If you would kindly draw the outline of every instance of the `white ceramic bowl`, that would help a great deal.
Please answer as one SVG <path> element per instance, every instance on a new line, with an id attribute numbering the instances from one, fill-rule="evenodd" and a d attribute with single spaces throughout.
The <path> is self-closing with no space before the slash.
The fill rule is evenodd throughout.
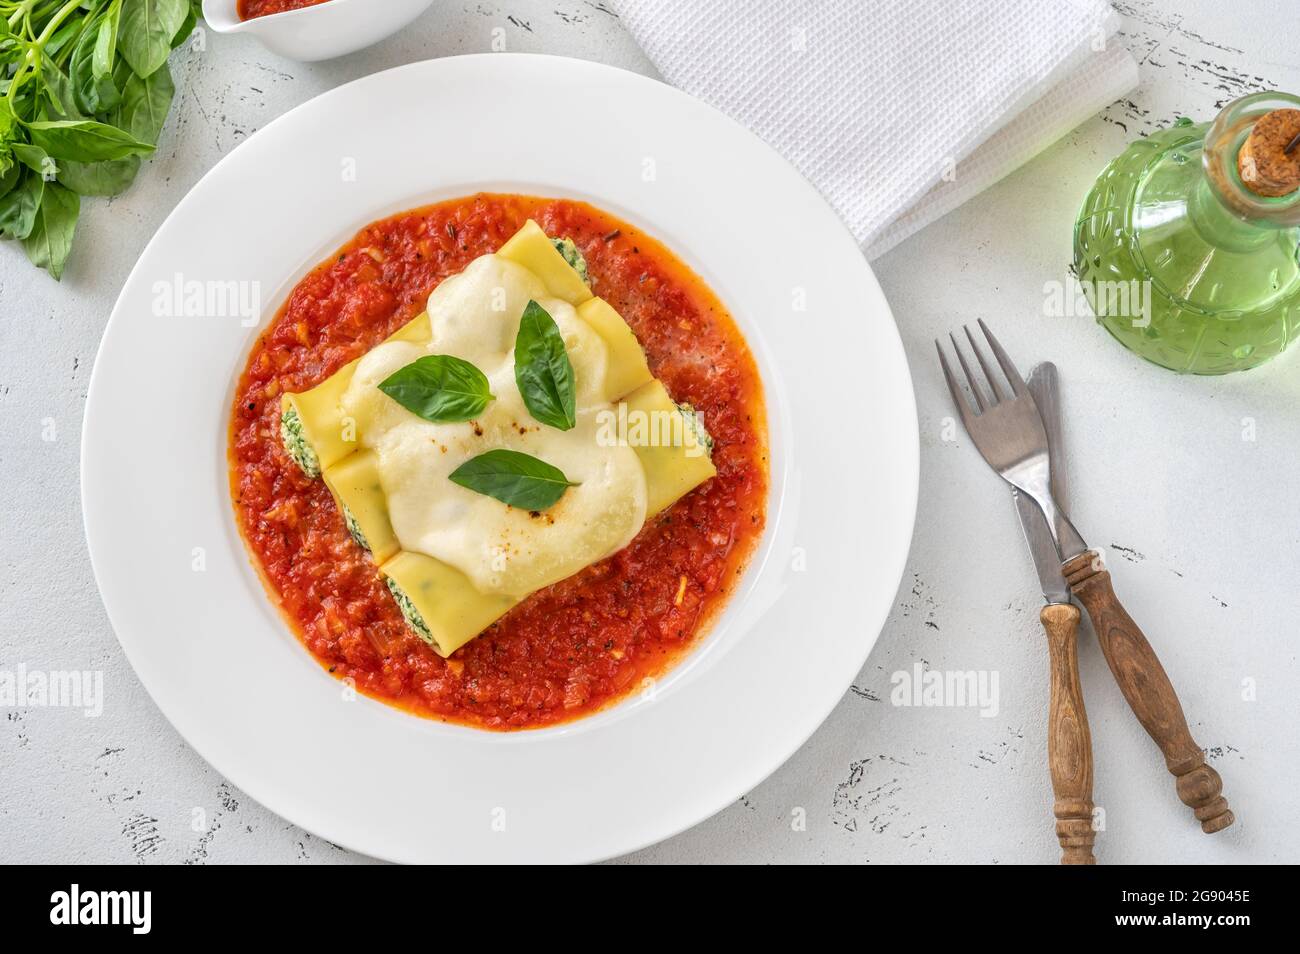
<path id="1" fill-rule="evenodd" d="M 280 55 L 299 61 L 317 61 L 348 54 L 382 40 L 409 24 L 432 4 L 432 0 L 333 0 L 314 6 L 244 21 L 239 18 L 236 0 L 203 0 L 203 14 L 207 26 L 217 33 L 247 33 L 257 37 L 268 49 Z"/>

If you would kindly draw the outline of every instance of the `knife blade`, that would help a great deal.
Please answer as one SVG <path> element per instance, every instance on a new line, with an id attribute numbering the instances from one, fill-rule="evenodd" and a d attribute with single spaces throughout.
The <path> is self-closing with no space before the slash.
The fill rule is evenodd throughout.
<path id="1" fill-rule="evenodd" d="M 1071 591 L 1062 571 L 1062 562 L 1042 510 L 1030 497 L 1012 490 L 1024 534 L 1038 575 L 1043 596 L 1048 604 L 1071 603 Z M 1026 384 L 1037 405 L 1047 435 L 1052 496 L 1062 510 L 1067 510 L 1067 481 L 1062 453 L 1062 422 L 1059 397 L 1059 381 L 1056 366 L 1050 362 L 1043 362 L 1032 368 Z"/>

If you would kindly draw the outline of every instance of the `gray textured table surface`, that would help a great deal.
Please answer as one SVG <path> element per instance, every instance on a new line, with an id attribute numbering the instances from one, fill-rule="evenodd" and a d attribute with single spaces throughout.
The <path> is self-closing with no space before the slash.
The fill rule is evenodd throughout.
<path id="1" fill-rule="evenodd" d="M 919 513 L 909 565 L 891 618 L 851 691 L 808 744 L 761 786 L 709 821 L 626 860 L 646 862 L 1050 862 L 1056 859 L 1045 751 L 1046 665 L 1034 580 L 1009 503 L 963 438 L 944 439 L 949 407 L 929 344 L 936 334 L 975 316 L 993 319 L 1006 347 L 1024 360 L 1053 357 L 1062 368 L 1077 522 L 1109 549 L 1122 596 L 1157 644 L 1200 741 L 1223 776 L 1239 823 L 1213 838 L 1200 834 L 1090 641 L 1081 653 L 1096 759 L 1096 800 L 1106 814 L 1097 852 L 1101 862 L 1300 862 L 1297 711 L 1296 596 L 1300 352 L 1251 373 L 1220 379 L 1177 378 L 1130 358 L 1087 318 L 1044 316 L 1044 282 L 1065 279 L 1073 215 L 1092 177 L 1129 139 L 1185 113 L 1207 119 L 1226 100 L 1260 88 L 1300 90 L 1300 15 L 1290 1 L 1225 6 L 1215 0 L 1133 0 L 1117 4 L 1128 19 L 1122 37 L 1142 63 L 1142 87 L 985 193 L 876 262 L 911 360 L 920 414 L 922 469 Z M 180 91 L 158 154 L 130 193 L 88 205 L 73 258 L 61 286 L 31 268 L 16 247 L 0 244 L 0 667 L 103 670 L 107 703 L 99 719 L 71 710 L 0 707 L 0 860 L 110 862 L 365 861 L 280 819 L 229 785 L 181 740 L 140 688 L 107 623 L 88 564 L 79 509 L 78 466 L 80 428 L 91 365 L 114 298 L 146 241 L 181 197 L 219 158 L 277 115 L 327 89 L 380 69 L 425 58 L 486 50 L 499 26 L 512 50 L 574 55 L 652 74 L 653 69 L 607 8 L 582 0 L 439 3 L 402 36 L 337 62 L 306 66 L 275 59 L 250 40 L 209 36 L 206 52 L 179 52 L 172 62 Z M 891 674 L 919 665 L 941 670 L 989 670 L 999 674 L 1000 707 L 990 718 L 973 708 L 911 708 L 890 704 Z M 798 808 L 807 813 L 804 831 L 790 821 Z"/>

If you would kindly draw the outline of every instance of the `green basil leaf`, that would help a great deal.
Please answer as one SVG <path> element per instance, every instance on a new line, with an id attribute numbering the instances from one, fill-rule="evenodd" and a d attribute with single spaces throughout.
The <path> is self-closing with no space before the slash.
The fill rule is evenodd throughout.
<path id="1" fill-rule="evenodd" d="M 56 280 L 60 280 L 65 263 L 70 252 L 79 212 L 80 202 L 77 194 L 55 183 L 47 183 L 35 220 L 34 227 L 24 241 L 24 248 L 30 261 L 39 267 L 46 268 Z"/>
<path id="2" fill-rule="evenodd" d="M 190 13 L 190 0 L 122 0 L 118 41 L 119 50 L 135 72 L 141 76 L 149 76 L 166 62 L 172 49 L 172 41 Z"/>
<path id="3" fill-rule="evenodd" d="M 466 421 L 478 416 L 493 398 L 488 380 L 481 370 L 471 363 L 450 355 L 433 355 L 422 357 L 395 372 L 378 385 L 379 389 L 416 415 L 431 422 L 453 422 Z"/>
<path id="4" fill-rule="evenodd" d="M 53 178 L 58 171 L 57 163 L 40 147 L 25 143 L 16 142 L 11 145 L 14 156 L 24 165 L 48 181 Z"/>
<path id="5" fill-rule="evenodd" d="M 70 17 L 54 34 L 46 43 L 43 50 L 43 59 L 52 59 L 79 37 L 84 23 L 82 19 L 75 17 Z"/>
<path id="6" fill-rule="evenodd" d="M 58 182 L 80 195 L 105 197 L 119 195 L 131 186 L 141 165 L 139 157 L 131 156 L 123 159 L 87 163 L 65 160 L 59 164 Z"/>
<path id="7" fill-rule="evenodd" d="M 152 153 L 154 146 L 137 140 L 128 133 L 114 126 L 90 120 L 48 120 L 28 123 L 27 128 L 32 142 L 57 159 L 67 159 L 88 162 L 122 158 L 131 155 Z"/>
<path id="8" fill-rule="evenodd" d="M 23 169 L 22 165 L 8 157 L 0 156 L 0 181 L 0 199 L 8 195 L 17 184 Z"/>
<path id="9" fill-rule="evenodd" d="M 92 72 L 97 77 L 108 77 L 112 75 L 116 57 L 116 49 L 121 6 L 121 0 L 114 0 L 100 22 L 96 34 L 92 59 Z"/>
<path id="10" fill-rule="evenodd" d="M 69 63 L 69 74 L 77 107 L 84 115 L 93 115 L 106 112 L 114 108 L 120 100 L 120 93 L 113 80 L 110 69 L 101 73 L 96 69 L 95 60 L 100 43 L 100 37 L 107 19 L 101 17 L 91 23 L 78 40 Z"/>
<path id="11" fill-rule="evenodd" d="M 28 170 L 23 173 L 22 181 L 0 200 L 0 236 L 17 239 L 26 239 L 33 230 L 38 209 L 41 204 L 43 194 L 46 184 L 41 176 Z"/>
<path id="12" fill-rule="evenodd" d="M 48 107 L 45 112 L 45 118 L 72 120 L 84 118 L 76 107 L 75 97 L 70 80 L 59 68 L 51 57 L 43 57 L 42 64 L 43 91 Z"/>
<path id="13" fill-rule="evenodd" d="M 124 85 L 121 103 L 112 118 L 114 124 L 141 142 L 156 145 L 170 108 L 175 90 L 169 67 L 165 64 L 146 78 L 132 73 Z"/>
<path id="14" fill-rule="evenodd" d="M 578 484 L 568 480 L 559 469 L 530 455 L 505 449 L 494 449 L 465 462 L 448 476 L 454 483 L 518 508 L 531 511 L 542 511 L 556 503 L 568 488 Z"/>
<path id="15" fill-rule="evenodd" d="M 171 41 L 171 48 L 175 49 L 182 45 L 192 34 L 196 26 L 200 11 L 196 5 L 191 4 L 187 15 L 181 26 Z"/>
<path id="16" fill-rule="evenodd" d="M 576 425 L 576 392 L 575 375 L 560 332 L 552 317 L 535 301 L 530 300 L 523 313 L 515 344 L 515 379 L 525 405 L 534 418 L 543 423 L 561 430 L 569 430 Z"/>

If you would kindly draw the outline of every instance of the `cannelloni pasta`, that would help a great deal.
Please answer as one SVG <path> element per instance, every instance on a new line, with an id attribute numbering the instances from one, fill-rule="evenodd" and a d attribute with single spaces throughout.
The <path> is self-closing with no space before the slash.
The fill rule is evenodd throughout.
<path id="1" fill-rule="evenodd" d="M 315 477 L 357 449 L 355 428 L 351 422 L 345 422 L 340 402 L 359 363 L 358 358 L 344 366 L 315 388 L 299 393 L 285 393 L 282 399 L 281 433 L 287 450 L 309 476 Z M 392 335 L 387 341 L 425 341 L 431 332 L 428 312 L 419 315 Z"/>
<path id="2" fill-rule="evenodd" d="M 483 255 L 436 287 L 423 314 L 310 391 L 283 395 L 281 429 L 285 449 L 309 477 L 322 474 L 355 540 L 370 552 L 410 628 L 442 656 L 452 654 L 523 599 L 626 547 L 651 517 L 714 475 L 710 437 L 692 408 L 677 405 L 651 373 L 643 349 L 616 309 L 593 295 L 584 278 L 585 265 L 572 242 L 554 241 L 532 220 L 494 254 Z M 544 507 L 517 506 L 457 479 L 466 465 L 493 452 L 505 452 L 561 474 L 564 484 L 554 502 Z M 476 410 L 469 418 L 399 401 L 390 386 L 404 375 L 438 399 L 471 403 Z M 539 340 L 525 321 L 555 330 Z"/>

